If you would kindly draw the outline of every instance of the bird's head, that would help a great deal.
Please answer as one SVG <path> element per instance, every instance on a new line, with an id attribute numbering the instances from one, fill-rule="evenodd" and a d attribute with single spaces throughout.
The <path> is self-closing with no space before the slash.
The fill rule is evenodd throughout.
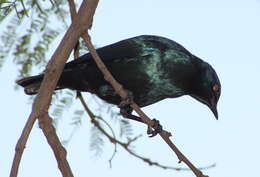
<path id="1" fill-rule="evenodd" d="M 221 92 L 221 85 L 217 75 L 215 71 L 208 63 L 204 62 L 203 62 L 199 64 L 199 72 L 195 79 L 194 78 L 193 87 L 191 88 L 195 88 L 192 91 L 191 96 L 200 102 L 208 106 L 213 113 L 216 119 L 218 119 L 218 116 L 217 105 Z"/>

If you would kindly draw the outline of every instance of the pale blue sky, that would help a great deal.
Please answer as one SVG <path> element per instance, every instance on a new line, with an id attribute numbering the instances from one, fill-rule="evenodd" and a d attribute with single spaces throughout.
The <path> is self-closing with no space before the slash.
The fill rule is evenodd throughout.
<path id="1" fill-rule="evenodd" d="M 260 86 L 259 80 L 260 38 L 260 1 L 254 0 L 220 0 L 216 1 L 200 0 L 193 1 L 187 0 L 167 0 L 163 1 L 149 0 L 135 0 L 127 1 L 111 0 L 109 1 L 101 1 L 97 10 L 91 35 L 94 43 L 98 46 L 103 46 L 126 38 L 144 34 L 152 34 L 164 36 L 177 41 L 194 54 L 208 62 L 215 68 L 222 84 L 222 94 L 218 105 L 219 115 L 219 121 L 215 120 L 213 115 L 207 107 L 187 96 L 176 99 L 168 99 L 143 109 L 147 114 L 160 120 L 165 129 L 173 133 L 172 140 L 190 159 L 196 166 L 204 166 L 214 163 L 218 165 L 214 168 L 203 172 L 211 177 L 228 176 L 243 177 L 247 176 L 260 177 L 259 166 L 260 152 L 259 133 L 260 118 L 259 103 L 260 98 L 259 94 Z M 113 162 L 113 169 L 109 168 L 108 162 L 114 147 L 107 142 L 101 159 L 93 157 L 93 153 L 89 151 L 90 122 L 86 117 L 67 148 L 69 161 L 75 177 L 95 176 L 104 177 L 111 176 L 115 177 L 120 176 L 129 177 L 136 176 L 193 177 L 192 172 L 179 172 L 151 167 L 120 149 Z M 2 119 L 0 138 L 2 142 L 0 149 L 0 176 L 8 176 L 14 153 L 15 145 L 31 109 L 28 98 L 21 89 L 17 91 L 14 90 L 14 83 L 16 76 L 16 68 L 9 59 L 0 74 L 1 86 L 0 91 L 2 99 L 0 103 Z M 42 176 L 60 176 L 55 159 L 40 129 L 35 125 L 24 153 L 19 173 L 19 177 Z M 151 139 L 144 136 L 135 145 L 136 151 L 163 164 L 184 167 L 184 165 L 179 165 L 176 157 L 159 137 Z M 62 138 L 68 136 L 70 129 L 67 125 L 60 125 L 58 132 Z M 133 121 L 136 134 L 145 133 L 146 127 Z M 68 123 L 71 112 L 69 112 L 64 115 Z M 75 107 L 81 107 L 76 99 Z"/>

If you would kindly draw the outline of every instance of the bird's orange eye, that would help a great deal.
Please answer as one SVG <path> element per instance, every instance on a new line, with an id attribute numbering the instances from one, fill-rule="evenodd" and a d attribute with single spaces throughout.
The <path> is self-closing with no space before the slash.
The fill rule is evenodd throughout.
<path id="1" fill-rule="evenodd" d="M 218 84 L 214 84 L 212 89 L 213 89 L 214 92 L 218 92 L 220 90 L 220 86 Z"/>

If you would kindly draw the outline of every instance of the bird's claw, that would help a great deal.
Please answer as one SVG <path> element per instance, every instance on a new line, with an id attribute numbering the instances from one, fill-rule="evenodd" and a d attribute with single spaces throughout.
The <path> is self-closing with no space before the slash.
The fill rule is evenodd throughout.
<path id="1" fill-rule="evenodd" d="M 150 138 L 155 136 L 159 133 L 163 131 L 161 130 L 163 130 L 161 124 L 160 126 L 159 120 L 154 119 L 152 120 L 153 122 L 153 126 L 152 127 L 148 126 L 147 133 L 148 134 Z"/>

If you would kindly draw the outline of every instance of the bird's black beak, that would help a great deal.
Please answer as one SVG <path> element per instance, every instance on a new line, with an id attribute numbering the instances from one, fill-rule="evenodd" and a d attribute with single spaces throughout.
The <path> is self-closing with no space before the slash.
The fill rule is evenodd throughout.
<path id="1" fill-rule="evenodd" d="M 214 115 L 217 120 L 218 120 L 218 112 L 216 106 L 214 106 L 210 107 L 210 108 Z"/>
<path id="2" fill-rule="evenodd" d="M 193 95 L 191 95 L 191 96 L 200 102 L 208 106 L 213 113 L 216 119 L 218 120 L 218 116 L 217 105 L 217 101 L 216 97 L 212 97 L 211 99 L 201 99 L 200 97 Z"/>
<path id="3" fill-rule="evenodd" d="M 217 120 L 218 120 L 218 114 L 217 107 L 217 103 L 214 97 L 213 97 L 210 102 L 209 108 L 210 108 L 214 115 Z"/>

